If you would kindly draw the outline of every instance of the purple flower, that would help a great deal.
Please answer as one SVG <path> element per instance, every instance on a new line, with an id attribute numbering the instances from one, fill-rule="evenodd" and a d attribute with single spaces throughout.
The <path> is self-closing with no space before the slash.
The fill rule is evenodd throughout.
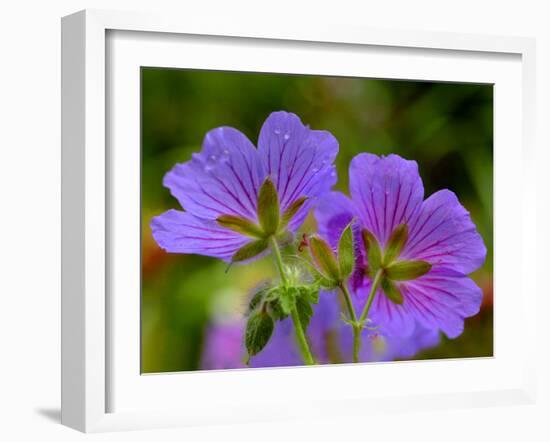
<path id="1" fill-rule="evenodd" d="M 195 153 L 190 161 L 175 166 L 164 178 L 163 183 L 186 211 L 170 210 L 152 219 L 151 226 L 155 241 L 167 252 L 178 253 L 192 253 L 215 257 L 228 261 L 244 246 L 253 242 L 259 227 L 258 199 L 262 186 L 269 177 L 277 194 L 280 210 L 277 216 L 284 220 L 286 230 L 294 233 L 303 222 L 315 199 L 330 190 L 337 180 L 333 162 L 338 150 L 338 142 L 328 131 L 312 130 L 305 126 L 295 114 L 284 112 L 275 112 L 268 117 L 260 132 L 257 150 L 242 132 L 230 127 L 215 128 L 206 134 L 201 152 Z"/>
<path id="2" fill-rule="evenodd" d="M 353 345 L 352 328 L 340 320 L 341 310 L 336 292 L 321 292 L 318 304 L 314 305 L 314 313 L 307 331 L 308 340 L 317 361 L 322 364 L 333 363 L 352 362 Z M 360 358 L 360 362 L 388 361 L 398 358 L 409 358 L 421 350 L 439 344 L 439 333 L 435 330 L 430 330 L 417 326 L 410 337 L 385 336 L 382 331 L 364 329 Z M 246 320 L 242 319 L 213 325 L 208 329 L 200 368 L 208 369 L 245 368 L 243 361 L 246 352 L 243 343 L 243 338 Z M 258 354 L 250 359 L 250 367 L 275 367 L 304 365 L 295 340 L 291 318 L 276 323 L 274 333 L 265 348 Z"/>
<path id="3" fill-rule="evenodd" d="M 463 332 L 464 318 L 478 314 L 483 292 L 467 275 L 480 267 L 486 258 L 486 248 L 467 211 L 459 202 L 454 193 L 446 189 L 437 192 L 424 200 L 424 190 L 416 162 L 405 160 L 396 155 L 381 157 L 370 154 L 360 154 L 353 159 L 350 166 L 350 199 L 338 192 L 327 194 L 319 204 L 315 214 L 321 234 L 334 246 L 341 232 L 354 217 L 358 220 L 354 228 L 357 263 L 350 285 L 364 306 L 377 271 L 381 271 L 382 278 L 368 316 L 389 335 L 397 337 L 411 336 L 418 327 L 443 331 L 450 339 L 459 336 Z"/>

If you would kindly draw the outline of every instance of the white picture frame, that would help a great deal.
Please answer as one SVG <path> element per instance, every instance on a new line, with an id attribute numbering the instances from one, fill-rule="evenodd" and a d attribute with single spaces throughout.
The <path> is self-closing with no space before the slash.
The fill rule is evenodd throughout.
<path id="1" fill-rule="evenodd" d="M 143 60 L 136 56 L 136 47 L 167 38 L 173 44 L 183 44 L 186 37 L 216 37 L 221 44 L 248 42 L 253 46 L 268 42 L 297 50 L 323 46 L 323 50 L 352 52 L 364 48 L 375 48 L 381 55 L 396 48 L 405 56 L 410 51 L 423 51 L 422 56 L 433 57 L 435 70 L 438 57 L 461 57 L 466 54 L 481 63 L 488 58 L 511 57 L 512 62 L 510 82 L 503 76 L 501 81 L 509 85 L 510 95 L 495 101 L 495 113 L 517 143 L 505 144 L 495 131 L 495 151 L 502 141 L 501 171 L 521 161 L 521 186 L 516 190 L 522 209 L 510 222 L 510 226 L 520 230 L 522 239 L 508 249 L 498 248 L 499 232 L 495 234 L 495 257 L 500 254 L 500 274 L 507 275 L 506 255 L 521 256 L 521 271 L 510 282 L 516 290 L 517 314 L 536 318 L 536 283 L 526 265 L 526 256 L 536 257 L 534 171 L 534 146 L 535 48 L 533 39 L 406 31 L 388 31 L 340 27 L 279 25 L 275 27 L 256 22 L 214 22 L 188 17 L 164 17 L 111 11 L 87 10 L 62 18 L 62 423 L 85 432 L 264 420 L 345 414 L 368 414 L 375 409 L 391 411 L 424 408 L 447 408 L 533 402 L 535 395 L 535 320 L 526 321 L 522 329 L 525 350 L 516 354 L 513 363 L 506 348 L 489 361 L 469 364 L 454 360 L 439 365 L 433 370 L 464 373 L 464 382 L 452 392 L 446 390 L 444 382 L 435 382 L 422 394 L 415 390 L 363 392 L 347 395 L 336 390 L 315 394 L 313 384 L 337 376 L 355 379 L 367 370 L 381 376 L 390 371 L 398 377 L 404 368 L 419 379 L 429 379 L 430 369 L 425 362 L 328 367 L 273 370 L 234 371 L 230 382 L 224 373 L 210 374 L 193 373 L 192 383 L 179 382 L 175 376 L 142 376 L 133 367 L 135 354 L 120 353 L 118 325 L 117 314 L 111 291 L 120 289 L 111 277 L 117 251 L 112 249 L 121 232 L 113 218 L 119 200 L 113 190 L 123 175 L 121 161 L 135 162 L 135 151 L 129 150 L 114 156 L 108 147 L 117 141 L 117 130 L 108 131 L 106 123 L 128 125 L 117 118 L 120 101 L 112 108 L 110 83 L 119 77 L 109 68 L 120 60 L 135 68 Z M 255 400 L 233 399 L 235 392 L 267 383 L 287 382 L 305 389 L 307 400 L 281 400 L 261 406 Z M 505 322 L 513 312 L 504 296 L 495 321 L 495 334 L 506 333 Z M 478 371 L 488 377 L 494 369 L 507 374 L 484 386 L 470 382 Z M 222 397 L 202 405 L 199 396 L 208 384 L 216 386 Z M 131 392 L 138 391 L 150 403 L 160 403 L 164 397 L 171 406 L 127 406 L 139 400 Z M 157 57 L 169 57 L 174 48 L 153 45 L 148 51 Z M 167 394 L 176 387 L 188 392 L 177 407 Z M 480 71 L 477 76 L 458 70 L 455 81 L 491 78 Z M 496 167 L 495 195 L 506 190 L 505 178 Z M 128 57 L 110 43 L 109 38 L 122 34 L 122 46 L 127 49 Z M 503 103 L 517 103 L 520 108 L 506 114 Z M 395 77 L 423 78 L 411 71 Z M 113 405 L 113 390 L 125 398 Z M 495 200 L 496 209 L 505 212 L 506 208 Z M 129 360 L 127 371 L 116 371 Z M 254 61 L 241 69 L 254 70 Z M 308 68 L 303 66 L 294 68 L 298 73 Z M 124 43 L 124 35 L 133 37 Z"/>

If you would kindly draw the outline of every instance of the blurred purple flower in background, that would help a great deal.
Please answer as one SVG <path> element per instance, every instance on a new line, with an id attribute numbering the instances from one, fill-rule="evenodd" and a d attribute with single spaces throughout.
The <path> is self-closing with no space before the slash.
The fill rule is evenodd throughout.
<path id="1" fill-rule="evenodd" d="M 251 242 L 252 238 L 246 234 L 224 227 L 217 222 L 218 218 L 228 216 L 258 224 L 257 206 L 259 190 L 266 178 L 270 177 L 276 189 L 282 215 L 301 199 L 307 198 L 288 221 L 287 229 L 294 233 L 303 222 L 314 200 L 332 188 L 336 181 L 336 173 L 333 162 L 338 151 L 338 142 L 328 131 L 312 130 L 305 126 L 295 114 L 284 112 L 274 112 L 265 121 L 259 135 L 258 149 L 239 131 L 230 127 L 220 127 L 212 130 L 205 135 L 201 152 L 194 154 L 190 161 L 175 166 L 164 178 L 164 184 L 186 211 L 170 210 L 154 218 L 151 223 L 153 235 L 159 246 L 168 252 L 198 254 L 220 258 L 229 261 L 237 250 Z"/>
<path id="2" fill-rule="evenodd" d="M 406 160 L 396 155 L 381 157 L 367 153 L 357 155 L 351 162 L 349 184 L 351 199 L 338 192 L 330 192 L 320 202 L 315 214 L 319 227 L 319 233 L 326 238 L 333 247 L 347 224 L 355 217 L 359 220 L 354 227 L 357 264 L 350 285 L 361 305 L 365 305 L 374 277 L 370 270 L 365 243 L 360 240 L 361 232 L 368 232 L 376 239 L 383 256 L 391 255 L 392 242 L 398 242 L 396 232 L 406 241 L 395 249 L 390 264 L 409 262 L 426 264 L 425 270 L 416 275 L 388 281 L 392 288 L 392 293 L 382 284 L 378 288 L 368 317 L 388 335 L 399 339 L 414 336 L 420 330 L 442 330 L 450 339 L 460 335 L 464 327 L 464 318 L 475 315 L 479 310 L 483 292 L 467 275 L 482 266 L 486 256 L 486 248 L 467 211 L 459 202 L 454 193 L 448 190 L 440 190 L 424 200 L 424 190 L 416 162 Z M 382 276 L 388 270 L 381 265 Z"/>
<path id="3" fill-rule="evenodd" d="M 203 348 L 202 369 L 218 369 L 256 367 L 278 367 L 303 365 L 303 361 L 295 341 L 291 320 L 288 318 L 278 323 L 268 345 L 257 355 L 252 357 L 248 366 L 242 362 L 246 353 L 243 343 L 243 337 L 246 321 L 243 319 L 211 325 L 207 332 Z M 314 313 L 307 331 L 307 336 L 318 362 L 322 364 L 335 363 L 352 363 L 353 343 L 352 328 L 340 320 L 340 300 L 335 292 L 321 292 L 319 302 L 314 308 Z M 363 330 L 364 337 L 360 354 L 360 362 L 388 361 L 398 358 L 409 358 L 421 350 L 436 346 L 439 342 L 439 333 L 435 330 L 429 330 L 418 326 L 409 337 L 399 337 L 385 336 L 379 331 Z"/>

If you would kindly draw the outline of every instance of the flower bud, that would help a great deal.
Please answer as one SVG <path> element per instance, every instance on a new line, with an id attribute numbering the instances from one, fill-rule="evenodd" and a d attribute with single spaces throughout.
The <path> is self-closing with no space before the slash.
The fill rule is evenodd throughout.
<path id="1" fill-rule="evenodd" d="M 309 249 L 314 260 L 319 269 L 324 276 L 333 281 L 339 281 L 340 277 L 339 266 L 334 253 L 328 243 L 318 236 L 314 235 L 309 238 Z"/>

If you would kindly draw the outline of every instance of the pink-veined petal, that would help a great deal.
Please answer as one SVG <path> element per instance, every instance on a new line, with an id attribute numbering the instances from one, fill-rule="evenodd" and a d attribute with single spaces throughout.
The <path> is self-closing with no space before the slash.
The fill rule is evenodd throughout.
<path id="1" fill-rule="evenodd" d="M 374 234 L 383 246 L 395 228 L 400 224 L 409 221 L 422 203 L 424 192 L 422 181 L 419 175 L 418 166 L 415 161 L 405 160 L 397 155 L 393 155 L 379 157 L 373 154 L 363 153 L 353 158 L 350 167 L 350 192 L 364 226 Z"/>
<path id="2" fill-rule="evenodd" d="M 460 203 L 454 193 L 448 190 L 442 190 L 435 193 L 423 202 L 420 208 L 410 221 L 409 226 L 409 239 L 402 253 L 402 258 L 428 261 L 434 266 L 449 268 L 453 269 L 464 274 L 468 274 L 478 269 L 485 262 L 486 248 L 481 237 L 472 221 L 468 212 Z"/>
<path id="3" fill-rule="evenodd" d="M 296 230 L 303 221 L 308 211 L 314 203 L 315 198 L 328 191 L 336 183 L 336 172 L 333 162 L 338 151 L 338 142 L 329 132 L 325 131 L 312 130 L 302 124 L 301 120 L 294 114 L 285 112 L 273 112 L 266 120 L 261 130 L 258 142 L 258 152 L 265 169 L 274 182 L 278 192 L 281 210 L 285 211 L 294 201 L 303 196 L 307 196 L 309 200 L 296 214 L 289 224 L 290 230 Z"/>
<path id="4" fill-rule="evenodd" d="M 238 130 L 228 127 L 220 127 L 207 133 L 203 142 L 203 147 L 200 153 L 194 154 L 191 160 L 185 163 L 176 165 L 164 178 L 164 184 L 178 200 L 185 210 L 200 218 L 215 219 L 223 214 L 241 216 L 255 221 L 257 217 L 256 210 L 258 190 L 266 176 L 264 167 L 259 160 L 257 151 L 250 141 Z"/>
<path id="5" fill-rule="evenodd" d="M 170 210 L 152 219 L 151 226 L 153 236 L 159 246 L 169 253 L 176 253 L 197 254 L 220 258 L 228 261 L 238 249 L 245 245 L 251 239 L 242 235 L 219 226 L 215 221 L 198 218 L 188 213 L 175 210 Z"/>

